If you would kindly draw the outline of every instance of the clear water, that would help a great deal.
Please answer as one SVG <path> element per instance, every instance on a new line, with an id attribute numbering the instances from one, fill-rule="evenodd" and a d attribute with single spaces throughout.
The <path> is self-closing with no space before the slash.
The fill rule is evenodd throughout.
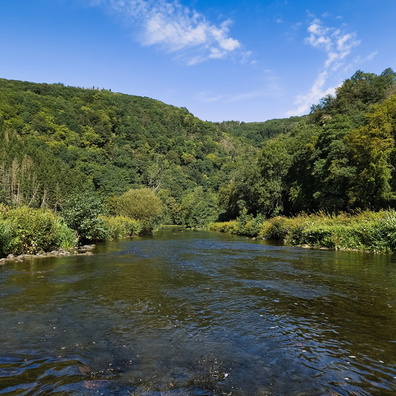
<path id="1" fill-rule="evenodd" d="M 316 395 L 396 395 L 396 258 L 392 256 L 345 252 L 316 251 L 271 245 L 234 236 L 205 232 L 180 232 L 164 231 L 154 237 L 114 242 L 98 247 L 94 256 L 32 259 L 21 263 L 9 263 L 0 267 L 0 395 Z"/>

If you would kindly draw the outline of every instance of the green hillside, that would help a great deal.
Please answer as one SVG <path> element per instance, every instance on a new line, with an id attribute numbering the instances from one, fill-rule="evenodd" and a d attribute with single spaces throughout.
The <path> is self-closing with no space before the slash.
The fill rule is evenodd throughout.
<path id="1" fill-rule="evenodd" d="M 202 186 L 205 190 L 216 191 L 224 178 L 229 164 L 245 150 L 246 146 L 238 138 L 223 131 L 214 124 L 202 121 L 192 115 L 187 109 L 174 107 L 152 99 L 115 93 L 105 90 L 75 88 L 56 84 L 38 84 L 2 79 L 0 83 L 1 194 L 0 199 L 5 203 L 13 205 L 25 204 L 55 208 L 62 205 L 62 199 L 72 191 L 81 190 L 95 190 L 105 197 L 121 194 L 131 188 L 146 186 L 158 191 L 163 190 L 179 201 L 186 191 Z"/>
<path id="2" fill-rule="evenodd" d="M 252 122 L 248 123 L 236 121 L 226 121 L 217 124 L 221 130 L 233 136 L 244 139 L 248 143 L 252 144 L 258 147 L 261 147 L 265 141 L 275 137 L 280 134 L 284 134 L 293 131 L 296 126 L 307 117 L 303 116 L 304 117 L 293 117 L 282 119 L 273 119 L 262 122 Z"/>

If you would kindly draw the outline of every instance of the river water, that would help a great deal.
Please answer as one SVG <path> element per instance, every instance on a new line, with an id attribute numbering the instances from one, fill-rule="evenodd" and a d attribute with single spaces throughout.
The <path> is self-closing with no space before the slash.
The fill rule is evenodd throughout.
<path id="1" fill-rule="evenodd" d="M 95 255 L 57 258 L 40 258 L 0 266 L 0 395 L 320 395 L 396 395 L 396 257 L 352 252 L 317 251 L 272 245 L 235 236 L 206 232 L 175 232 L 161 231 L 156 237 L 113 242 L 98 246 Z"/>

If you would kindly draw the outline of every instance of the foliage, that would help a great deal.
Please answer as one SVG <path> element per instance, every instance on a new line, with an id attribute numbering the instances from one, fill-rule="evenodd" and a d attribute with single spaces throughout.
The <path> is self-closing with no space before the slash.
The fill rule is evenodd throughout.
<path id="1" fill-rule="evenodd" d="M 128 217 L 120 216 L 102 216 L 101 219 L 103 219 L 105 227 L 107 231 L 107 237 L 111 239 L 116 239 L 127 238 L 132 237 L 138 235 L 142 230 L 142 225 L 139 221 L 132 219 Z"/>
<path id="2" fill-rule="evenodd" d="M 122 195 L 118 197 L 114 197 L 111 201 L 115 213 L 134 219 L 141 220 L 148 220 L 160 216 L 162 209 L 161 200 L 156 195 L 152 189 L 146 188 L 139 189 L 130 189 Z"/>
<path id="3" fill-rule="evenodd" d="M 64 222 L 64 220 L 51 211 L 42 209 L 34 209 L 24 206 L 18 208 L 7 210 L 1 214 L 0 225 L 0 244 L 1 254 L 5 255 L 10 254 L 35 254 L 42 251 L 46 252 L 62 248 L 69 248 L 74 246 L 76 242 L 76 235 Z"/>
<path id="4" fill-rule="evenodd" d="M 0 158 L 4 164 L 0 169 L 0 200 L 13 205 L 27 204 L 36 207 L 44 205 L 58 210 L 68 195 L 93 188 L 104 197 L 120 195 L 129 190 L 144 186 L 156 190 L 165 189 L 171 192 L 173 198 L 180 203 L 184 192 L 201 185 L 206 189 L 217 190 L 223 178 L 223 167 L 227 165 L 231 153 L 235 157 L 246 144 L 236 137 L 224 132 L 214 124 L 202 121 L 192 115 L 187 109 L 174 107 L 149 98 L 121 94 L 103 90 L 68 87 L 61 84 L 40 84 L 0 79 Z"/>
<path id="5" fill-rule="evenodd" d="M 146 188 L 142 188 L 138 189 L 131 189 L 124 193 L 123 195 L 109 199 L 109 204 L 113 213 L 117 215 L 126 217 L 139 221 L 142 227 L 142 232 L 151 233 L 153 229 L 157 227 L 162 213 L 162 204 L 161 200 L 152 189 Z"/>
<path id="6" fill-rule="evenodd" d="M 77 232 L 80 244 L 104 240 L 107 238 L 107 232 L 103 218 L 100 217 L 104 210 L 103 204 L 99 197 L 91 193 L 82 193 L 70 197 L 64 204 L 61 214 L 68 226 L 69 227 Z"/>
<path id="7" fill-rule="evenodd" d="M 322 211 L 332 215 L 366 209 L 379 210 L 396 206 L 395 138 L 396 132 L 396 74 L 389 68 L 379 75 L 358 71 L 336 90 L 336 95 L 323 98 L 307 116 L 253 123 L 230 121 L 215 124 L 199 120 L 186 109 L 167 105 L 152 99 L 114 93 L 106 90 L 74 88 L 58 84 L 38 84 L 0 79 L 0 203 L 14 207 L 51 208 L 63 216 L 67 225 L 78 233 L 79 243 L 99 240 L 138 232 L 151 232 L 160 222 L 191 227 L 203 227 L 216 220 L 238 220 L 215 227 L 242 234 L 271 237 L 299 244 L 320 244 L 330 247 L 361 245 L 373 250 L 382 250 L 381 243 L 392 231 L 391 220 L 387 221 L 389 232 L 385 235 L 382 228 L 372 225 L 365 230 L 342 223 L 332 224 L 325 218 L 320 226 L 303 221 L 298 225 L 302 211 L 311 216 Z M 0 246 L 10 246 L 13 229 L 7 219 L 0 224 Z M 100 201 L 107 202 L 110 213 L 124 218 L 106 218 L 102 216 L 106 211 Z"/>
<path id="8" fill-rule="evenodd" d="M 201 187 L 198 187 L 186 194 L 182 201 L 181 208 L 181 225 L 191 228 L 201 228 L 206 226 L 217 219 L 219 213 L 216 195 L 205 190 Z"/>
<path id="9" fill-rule="evenodd" d="M 234 121 L 225 121 L 218 124 L 221 130 L 228 133 L 233 136 L 245 139 L 248 142 L 256 146 L 260 146 L 268 140 L 276 137 L 281 134 L 286 134 L 294 130 L 296 125 L 300 123 L 303 117 L 291 117 L 286 119 L 273 119 L 262 122 L 253 122 L 249 123 Z"/>
<path id="10" fill-rule="evenodd" d="M 392 69 L 388 68 L 379 75 L 372 73 L 365 73 L 360 70 L 356 71 L 352 77 L 346 80 L 336 91 L 336 97 L 329 95 L 322 99 L 319 105 L 312 106 L 311 111 L 311 116 L 318 122 L 323 124 L 335 114 L 342 114 L 351 115 L 357 120 L 361 114 L 368 111 L 370 106 L 383 100 L 395 92 L 395 82 L 396 74 Z"/>
<path id="11" fill-rule="evenodd" d="M 235 220 L 232 221 L 211 223 L 209 226 L 209 230 L 213 231 L 226 233 L 237 234 L 237 228 L 238 222 Z"/>
<path id="12" fill-rule="evenodd" d="M 239 219 L 235 222 L 225 223 L 215 223 L 209 228 L 214 231 L 229 232 L 241 235 L 253 236 L 285 243 L 291 245 L 299 245 L 317 248 L 325 248 L 337 250 L 350 249 L 386 253 L 396 252 L 396 211 L 389 210 L 377 212 L 367 211 L 352 215 L 344 213 L 334 216 L 321 212 L 309 215 L 301 214 L 295 217 L 286 217 L 280 216 L 265 220 L 261 219 L 255 219 L 255 231 L 252 232 L 251 222 Z"/>
<path id="13" fill-rule="evenodd" d="M 234 219 L 245 210 L 254 216 L 261 214 L 267 217 L 282 215 L 296 215 L 301 212 L 311 213 L 324 210 L 333 213 L 358 209 L 370 209 L 377 210 L 394 206 L 396 202 L 396 174 L 393 169 L 396 156 L 395 138 L 396 130 L 396 76 L 391 69 L 387 69 L 380 75 L 358 72 L 337 89 L 337 96 L 324 98 L 320 104 L 313 108 L 310 117 L 292 121 L 286 133 L 281 133 L 264 141 L 259 154 L 245 157 L 230 171 L 229 176 L 219 190 L 220 203 L 224 214 L 222 220 Z"/>
<path id="14" fill-rule="evenodd" d="M 346 138 L 346 142 L 350 149 L 351 153 L 356 169 L 356 177 L 352 183 L 349 193 L 350 202 L 354 205 L 363 208 L 369 208 L 378 209 L 395 203 L 396 196 L 394 189 L 396 180 L 394 174 L 394 159 L 396 155 L 395 139 L 396 131 L 396 95 L 392 96 L 383 102 L 372 107 L 371 111 L 366 116 L 367 122 L 359 128 L 352 131 Z"/>
<path id="15" fill-rule="evenodd" d="M 11 253 L 12 240 L 13 238 L 11 228 L 8 220 L 0 219 L 0 257 Z"/>

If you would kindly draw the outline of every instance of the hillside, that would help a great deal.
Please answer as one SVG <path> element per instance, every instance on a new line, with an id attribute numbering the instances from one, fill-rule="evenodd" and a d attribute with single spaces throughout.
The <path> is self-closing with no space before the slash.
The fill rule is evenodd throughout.
<path id="1" fill-rule="evenodd" d="M 264 142 L 275 137 L 280 134 L 284 134 L 293 131 L 297 125 L 307 117 L 305 115 L 300 117 L 293 117 L 282 119 L 273 119 L 262 122 L 250 122 L 248 123 L 236 121 L 226 121 L 217 124 L 221 130 L 233 136 L 244 139 L 245 141 L 258 147 L 262 146 Z"/>
<path id="2" fill-rule="evenodd" d="M 206 190 L 216 191 L 225 176 L 226 169 L 247 147 L 239 138 L 223 131 L 214 124 L 201 121 L 183 108 L 177 108 L 149 98 L 126 95 L 103 90 L 68 87 L 61 84 L 40 84 L 0 79 L 0 150 L 1 166 L 0 171 L 1 201 L 8 204 L 25 204 L 55 208 L 61 205 L 62 199 L 72 191 L 95 190 L 105 197 L 121 194 L 131 188 L 146 186 L 158 191 L 165 190 L 178 201 L 189 190 L 201 185 Z"/>

